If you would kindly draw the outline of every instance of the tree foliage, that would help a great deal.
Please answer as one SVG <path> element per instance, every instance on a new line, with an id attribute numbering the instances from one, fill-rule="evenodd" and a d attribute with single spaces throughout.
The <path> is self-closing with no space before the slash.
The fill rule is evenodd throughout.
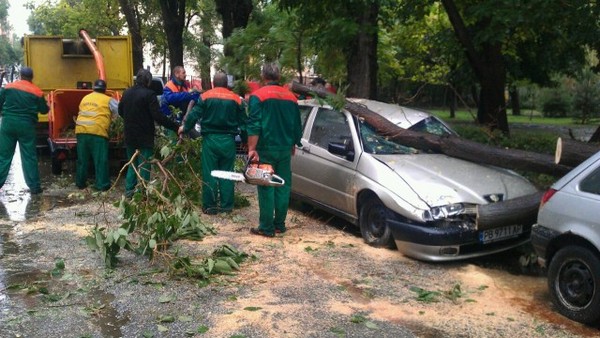
<path id="1" fill-rule="evenodd" d="M 31 31 L 37 35 L 62 35 L 68 38 L 77 38 L 81 28 L 86 29 L 91 36 L 116 35 L 121 34 L 125 21 L 120 14 L 119 4 L 117 0 L 60 0 L 55 3 L 46 2 L 39 5 L 32 3 L 26 4 L 31 11 L 31 14 L 27 21 Z"/>

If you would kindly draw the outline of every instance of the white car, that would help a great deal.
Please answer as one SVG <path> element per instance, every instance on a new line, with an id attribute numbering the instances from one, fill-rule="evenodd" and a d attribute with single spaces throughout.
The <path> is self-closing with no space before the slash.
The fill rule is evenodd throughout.
<path id="1" fill-rule="evenodd" d="M 395 246 L 405 255 L 426 261 L 445 261 L 469 258 L 502 251 L 521 245 L 529 240 L 531 224 L 512 224 L 494 229 L 478 230 L 475 222 L 477 206 L 536 193 L 536 188 L 524 178 L 511 171 L 490 166 L 477 164 L 441 154 L 426 153 L 391 141 L 378 134 L 373 127 L 346 111 L 337 111 L 314 100 L 299 102 L 304 129 L 300 147 L 292 158 L 292 196 L 335 214 L 359 226 L 366 242 L 375 246 Z M 354 99 L 355 103 L 362 104 L 402 128 L 442 135 L 455 133 L 440 120 L 425 112 L 370 100 Z"/>
<path id="2" fill-rule="evenodd" d="M 598 323 L 600 319 L 600 151 L 572 170 L 558 181 L 547 191 L 542 199 L 537 221 L 532 230 L 532 243 L 541 264 L 548 267 L 548 284 L 552 300 L 559 312 L 570 319 L 585 323 Z"/>

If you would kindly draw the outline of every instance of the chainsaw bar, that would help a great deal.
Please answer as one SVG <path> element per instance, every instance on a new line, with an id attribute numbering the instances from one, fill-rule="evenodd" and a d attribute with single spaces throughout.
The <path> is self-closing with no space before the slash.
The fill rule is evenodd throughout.
<path id="1" fill-rule="evenodd" d="M 226 171 L 218 170 L 214 170 L 210 172 L 212 177 L 236 181 L 245 182 L 247 181 L 242 173 Z"/>

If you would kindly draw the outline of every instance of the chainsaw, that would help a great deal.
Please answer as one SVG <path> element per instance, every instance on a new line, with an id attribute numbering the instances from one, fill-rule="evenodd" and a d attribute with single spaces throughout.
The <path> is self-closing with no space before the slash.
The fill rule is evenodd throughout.
<path id="1" fill-rule="evenodd" d="M 244 173 L 216 170 L 211 171 L 211 176 L 218 178 L 237 181 L 255 185 L 279 187 L 285 185 L 285 180 L 274 173 L 273 167 L 269 164 L 262 164 L 248 161 L 245 168 Z"/>

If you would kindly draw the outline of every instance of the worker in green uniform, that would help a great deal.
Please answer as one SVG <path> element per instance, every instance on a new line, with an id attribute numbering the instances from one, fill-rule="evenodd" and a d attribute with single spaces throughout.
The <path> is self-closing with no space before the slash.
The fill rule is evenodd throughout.
<path id="1" fill-rule="evenodd" d="M 31 194 L 38 194 L 42 192 L 39 175 L 36 148 L 36 125 L 38 121 L 38 113 L 46 114 L 49 110 L 48 106 L 41 89 L 32 83 L 33 77 L 33 70 L 28 67 L 22 67 L 20 71 L 20 80 L 8 84 L 0 90 L 0 110 L 2 114 L 0 121 L 0 188 L 4 185 L 8 175 L 17 142 L 19 146 L 24 177 Z"/>
<path id="2" fill-rule="evenodd" d="M 219 212 L 231 212 L 234 204 L 234 182 L 229 180 L 212 178 L 211 170 L 221 170 L 232 171 L 234 167 L 236 152 L 235 135 L 242 130 L 242 139 L 245 144 L 245 130 L 246 116 L 241 97 L 227 88 L 227 75 L 222 72 L 217 72 L 213 79 L 214 88 L 205 92 L 201 95 L 191 111 L 185 118 L 184 122 L 178 133 L 186 133 L 193 129 L 196 123 L 200 119 L 202 142 L 202 151 L 201 156 L 203 185 L 202 194 L 202 211 L 207 214 L 215 214 Z"/>
<path id="3" fill-rule="evenodd" d="M 262 80 L 267 84 L 252 93 L 249 100 L 249 114 L 247 127 L 248 137 L 248 160 L 267 164 L 271 164 L 276 174 L 285 179 L 285 183 L 282 187 L 262 186 L 257 186 L 259 206 L 259 224 L 257 228 L 251 228 L 251 233 L 268 237 L 273 237 L 276 232 L 283 234 L 286 230 L 285 222 L 288 210 L 291 187 L 291 157 L 295 152 L 295 145 L 301 145 L 300 141 L 302 132 L 300 113 L 295 95 L 278 83 L 280 79 L 280 71 L 278 65 L 274 63 L 266 63 L 262 69 Z"/>
<path id="4" fill-rule="evenodd" d="M 95 188 L 102 191 L 108 190 L 110 187 L 108 154 L 109 148 L 109 129 L 112 117 L 118 115 L 118 102 L 113 98 L 105 94 L 107 83 L 101 79 L 94 81 L 93 92 L 85 96 L 80 103 L 75 130 L 77 141 L 77 155 L 76 186 L 82 190 L 87 186 L 88 164 L 91 157 L 95 171 Z"/>

